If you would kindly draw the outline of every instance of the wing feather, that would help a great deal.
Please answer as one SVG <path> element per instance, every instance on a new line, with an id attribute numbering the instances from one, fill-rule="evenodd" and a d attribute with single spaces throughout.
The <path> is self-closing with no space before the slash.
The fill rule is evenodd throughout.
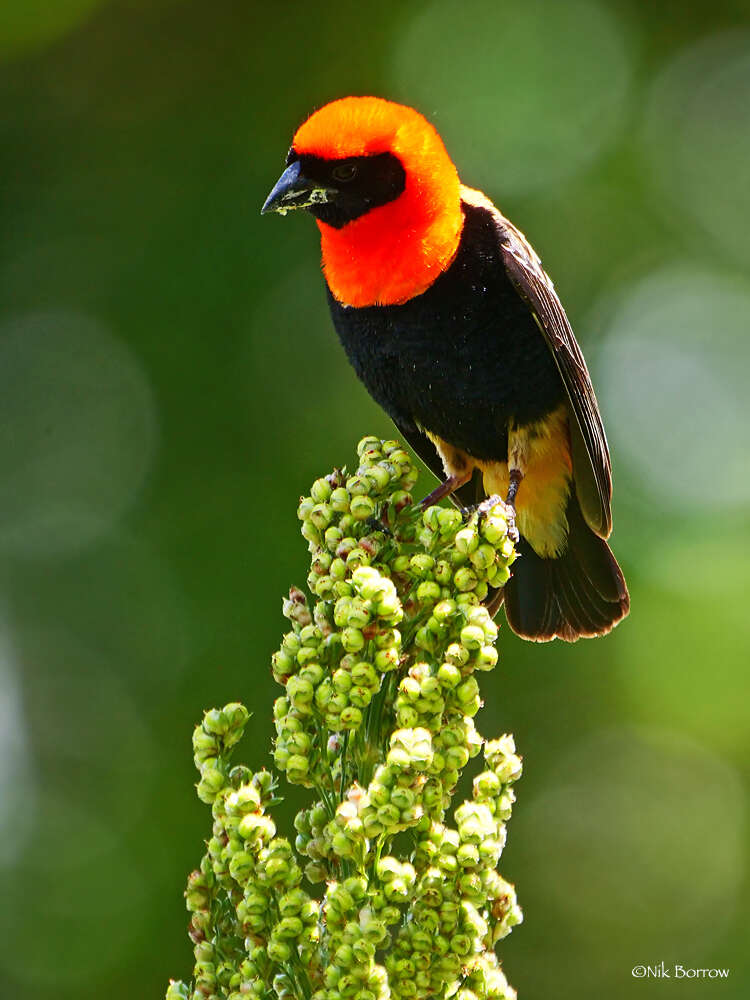
<path id="1" fill-rule="evenodd" d="M 612 488 L 610 455 L 598 404 L 586 364 L 569 322 L 552 283 L 543 269 L 539 258 L 521 233 L 492 206 L 507 274 L 522 298 L 526 300 L 555 360 L 569 399 L 571 416 L 570 425 L 572 456 L 576 491 L 583 514 L 591 529 L 602 538 L 607 538 L 611 531 L 611 502 Z"/>

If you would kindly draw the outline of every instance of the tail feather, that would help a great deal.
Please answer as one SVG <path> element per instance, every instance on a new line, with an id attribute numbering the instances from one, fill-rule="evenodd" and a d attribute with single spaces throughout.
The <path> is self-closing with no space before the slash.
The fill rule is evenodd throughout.
<path id="1" fill-rule="evenodd" d="M 537 641 L 548 641 L 557 637 L 569 642 L 584 637 L 598 636 L 608 632 L 629 612 L 629 596 L 623 575 L 606 541 L 595 534 L 586 524 L 574 493 L 572 492 L 567 511 L 569 527 L 568 546 L 560 557 L 546 560 L 537 554 L 523 537 L 518 544 L 519 558 L 513 566 L 513 575 L 506 585 L 504 597 L 507 619 L 513 631 L 525 638 Z"/>

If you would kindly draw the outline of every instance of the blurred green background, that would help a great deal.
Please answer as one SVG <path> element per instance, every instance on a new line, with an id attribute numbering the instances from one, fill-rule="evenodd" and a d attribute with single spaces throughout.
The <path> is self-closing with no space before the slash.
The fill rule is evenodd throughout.
<path id="1" fill-rule="evenodd" d="M 350 371 L 327 318 L 315 227 L 308 217 L 260 218 L 259 207 L 279 173 L 294 129 L 315 106 L 348 93 L 374 93 L 414 104 L 438 126 L 465 182 L 483 187 L 534 242 L 557 285 L 591 364 L 609 433 L 615 469 L 615 548 L 632 588 L 632 616 L 608 639 L 538 648 L 501 629 L 501 667 L 485 680 L 482 732 L 514 731 L 526 765 L 501 871 L 517 885 L 527 920 L 500 948 L 510 980 L 527 999 L 750 994 L 746 833 L 750 619 L 747 609 L 750 259 L 750 13 L 742 0 L 670 3 L 516 0 L 320 4 L 179 0 L 4 0 L 0 5 L 0 974 L 0 996 L 25 1000 L 160 997 L 168 979 L 191 968 L 182 891 L 207 829 L 208 812 L 193 796 L 190 734 L 203 708 L 239 697 L 256 711 L 244 758 L 257 767 L 268 763 L 273 685 L 268 662 L 284 628 L 279 598 L 307 569 L 294 508 L 313 478 L 351 459 L 359 436 L 393 432 Z M 721 983 L 632 979 L 632 966 L 662 962 L 732 970 Z"/>

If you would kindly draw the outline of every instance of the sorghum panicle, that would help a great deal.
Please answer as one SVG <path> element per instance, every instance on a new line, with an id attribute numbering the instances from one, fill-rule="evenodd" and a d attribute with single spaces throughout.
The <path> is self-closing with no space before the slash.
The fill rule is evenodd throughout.
<path id="1" fill-rule="evenodd" d="M 192 986 L 172 981 L 166 1000 L 203 1000 L 277 997 L 281 1000 L 428 1000 L 456 995 L 459 1000 L 506 1000 L 515 996 L 500 968 L 493 946 L 522 919 L 513 888 L 497 871 L 521 766 L 511 736 L 486 741 L 473 724 L 481 703 L 476 674 L 495 667 L 497 627 L 482 603 L 491 589 L 505 585 L 515 556 L 503 503 L 482 516 L 440 507 L 416 508 L 410 492 L 416 482 L 416 467 L 398 442 L 367 437 L 358 446 L 359 465 L 352 475 L 340 470 L 315 481 L 297 510 L 311 555 L 308 594 L 292 587 L 282 610 L 291 625 L 272 661 L 273 675 L 285 691 L 274 703 L 274 765 L 290 782 L 312 790 L 313 802 L 295 816 L 295 843 L 278 834 L 268 809 L 274 802 L 275 777 L 230 763 L 249 714 L 240 703 L 207 712 L 193 739 L 199 798 L 212 806 L 213 828 L 201 865 L 189 878 L 186 894 L 195 959 Z M 471 759 L 482 758 L 471 797 L 449 813 L 458 778 Z M 320 899 L 307 890 L 321 884 Z"/>

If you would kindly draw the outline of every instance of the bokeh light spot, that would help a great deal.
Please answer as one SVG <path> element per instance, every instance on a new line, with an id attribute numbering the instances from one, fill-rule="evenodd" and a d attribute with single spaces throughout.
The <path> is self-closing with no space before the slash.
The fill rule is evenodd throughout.
<path id="1" fill-rule="evenodd" d="M 153 459 L 157 441 L 157 416 L 151 389 L 144 372 L 129 350 L 103 327 L 84 315 L 66 311 L 53 311 L 12 318 L 0 328 L 0 467 L 4 471 L 0 488 L 0 552 L 37 556 L 75 549 L 95 539 L 127 510 L 139 491 Z"/>
<path id="2" fill-rule="evenodd" d="M 750 364 L 750 341 L 747 336 L 747 318 L 750 313 L 750 283 L 686 266 L 660 270 L 629 289 L 616 311 L 597 361 L 598 380 L 606 407 L 608 431 L 621 454 L 632 462 L 640 484 L 668 510 L 695 510 L 697 505 L 710 501 L 711 508 L 739 506 L 750 501 L 750 468 L 746 460 L 750 443 L 750 402 L 744 381 Z"/>
<path id="3" fill-rule="evenodd" d="M 23 709 L 15 655 L 8 635 L 3 630 L 0 634 L 0 868 L 9 866 L 23 847 L 32 827 L 36 811 L 36 790 L 30 761 L 27 729 Z"/>
<path id="4" fill-rule="evenodd" d="M 655 81 L 648 104 L 643 141 L 662 197 L 673 207 L 697 220 L 720 244 L 746 264 L 750 261 L 750 185 L 747 180 L 750 158 L 750 34 L 738 31 L 710 38 L 680 54 Z"/>
<path id="5" fill-rule="evenodd" d="M 560 761 L 538 798 L 518 816 L 513 837 L 526 840 L 531 870 L 559 915 L 560 926 L 591 950 L 605 946 L 610 964 L 618 955 L 632 963 L 645 952 L 668 960 L 674 949 L 695 959 L 721 935 L 731 917 L 744 871 L 744 791 L 735 770 L 704 747 L 666 729 L 618 729 L 603 731 L 574 747 Z"/>
<path id="6" fill-rule="evenodd" d="M 620 130 L 630 85 L 632 65 L 628 27 L 607 7 L 585 0 L 554 4 L 538 0 L 503 2 L 434 0 L 407 24 L 396 45 L 392 74 L 396 98 L 419 109 L 436 124 L 466 183 L 513 195 L 537 189 L 576 172 L 600 152 Z"/>

